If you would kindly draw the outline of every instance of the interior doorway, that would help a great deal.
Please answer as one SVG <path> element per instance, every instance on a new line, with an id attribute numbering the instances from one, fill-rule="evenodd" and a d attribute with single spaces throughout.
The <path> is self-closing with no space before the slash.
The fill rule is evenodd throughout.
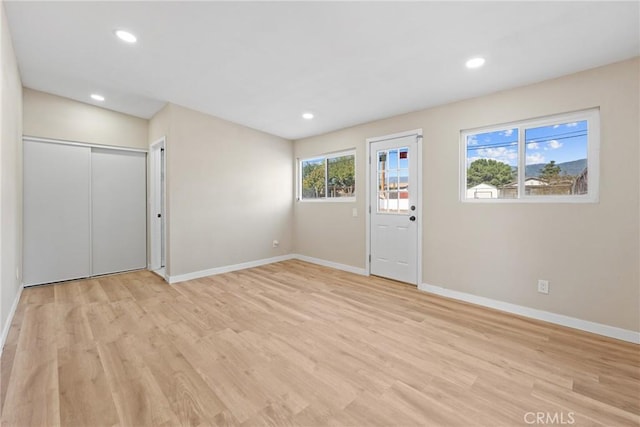
<path id="1" fill-rule="evenodd" d="M 163 137 L 151 144 L 149 154 L 150 207 L 149 212 L 150 240 L 150 262 L 149 269 L 166 278 L 166 167 L 166 138 Z"/>

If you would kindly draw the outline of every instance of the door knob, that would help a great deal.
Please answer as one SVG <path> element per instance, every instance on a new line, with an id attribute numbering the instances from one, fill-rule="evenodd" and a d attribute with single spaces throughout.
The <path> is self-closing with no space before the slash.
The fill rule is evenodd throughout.
<path id="1" fill-rule="evenodd" d="M 415 221 L 416 219 L 416 217 L 412 215 L 412 216 L 409 217 L 410 222 L 411 221 Z"/>

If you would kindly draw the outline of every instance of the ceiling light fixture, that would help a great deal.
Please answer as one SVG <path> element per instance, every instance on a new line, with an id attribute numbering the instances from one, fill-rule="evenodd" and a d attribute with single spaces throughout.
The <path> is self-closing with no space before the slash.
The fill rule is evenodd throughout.
<path id="1" fill-rule="evenodd" d="M 476 57 L 469 59 L 465 64 L 467 68 L 472 69 L 478 68 L 483 66 L 486 63 L 485 58 L 481 57 Z"/>
<path id="2" fill-rule="evenodd" d="M 104 96 L 97 94 L 92 94 L 90 95 L 93 100 L 102 102 L 103 101 L 105 100 Z"/>
<path id="3" fill-rule="evenodd" d="M 117 37 L 124 41 L 128 43 L 136 43 L 137 39 L 137 37 L 131 33 L 127 31 L 123 30 L 115 30 L 114 32 Z"/>
<path id="4" fill-rule="evenodd" d="M 314 118 L 314 114 L 309 112 L 306 112 L 302 114 L 302 117 L 307 120 L 310 120 Z"/>

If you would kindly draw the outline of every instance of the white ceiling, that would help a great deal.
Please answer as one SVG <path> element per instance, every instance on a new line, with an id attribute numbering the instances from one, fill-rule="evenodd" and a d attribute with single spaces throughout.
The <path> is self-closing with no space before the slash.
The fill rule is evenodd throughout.
<path id="1" fill-rule="evenodd" d="M 146 118 L 151 117 L 168 101 L 280 136 L 296 139 L 378 119 L 527 84 L 630 58 L 640 54 L 640 2 L 325 2 L 54 2 L 26 2 L 4 1 L 24 86 L 90 103 L 89 93 L 102 93 L 106 98 L 103 107 Z M 126 45 L 112 35 L 115 28 L 127 29 L 139 36 L 137 45 Z M 487 64 L 480 70 L 467 70 L 463 63 L 473 55 L 486 56 Z M 316 118 L 309 122 L 300 117 L 303 111 L 315 112 Z"/>

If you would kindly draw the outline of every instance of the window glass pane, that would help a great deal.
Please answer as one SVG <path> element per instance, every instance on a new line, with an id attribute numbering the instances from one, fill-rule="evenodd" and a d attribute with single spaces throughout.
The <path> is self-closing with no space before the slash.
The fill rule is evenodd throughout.
<path id="1" fill-rule="evenodd" d="M 331 158 L 327 160 L 328 192 L 327 197 L 353 197 L 355 194 L 355 155 L 347 155 L 345 156 Z"/>
<path id="2" fill-rule="evenodd" d="M 398 208 L 399 196 L 397 191 L 390 191 L 388 197 L 389 197 L 388 204 L 388 208 L 389 212 L 398 212 Z"/>
<path id="3" fill-rule="evenodd" d="M 398 190 L 398 171 L 396 170 L 390 170 L 386 172 L 387 179 L 389 184 L 389 189 L 392 190 Z"/>
<path id="4" fill-rule="evenodd" d="M 402 169 L 398 170 L 399 189 L 402 190 L 408 190 L 408 183 L 409 173 L 408 169 Z"/>
<path id="5" fill-rule="evenodd" d="M 377 182 L 378 191 L 384 191 L 388 190 L 388 184 L 386 179 L 386 175 L 383 171 L 382 173 L 378 173 L 378 177 Z"/>
<path id="6" fill-rule="evenodd" d="M 394 149 L 388 151 L 388 156 L 387 169 L 396 169 L 398 166 L 398 150 Z"/>
<path id="7" fill-rule="evenodd" d="M 389 199 L 388 192 L 379 192 L 378 195 L 378 212 L 382 212 L 384 213 L 389 211 Z"/>
<path id="8" fill-rule="evenodd" d="M 408 169 L 408 148 L 401 148 L 399 151 L 399 168 L 402 169 Z"/>
<path id="9" fill-rule="evenodd" d="M 325 198 L 325 158 L 318 158 L 316 159 L 310 159 L 301 161 L 302 175 L 302 199 L 310 199 Z"/>
<path id="10" fill-rule="evenodd" d="M 468 135 L 466 141 L 466 165 L 467 171 L 466 198 L 516 198 L 518 194 L 517 174 L 518 170 L 518 128 L 513 128 L 495 131 Z"/>
<path id="11" fill-rule="evenodd" d="M 386 172 L 380 172 L 378 175 L 378 190 L 381 191 L 386 191 L 389 189 L 388 185 L 388 181 Z"/>
<path id="12" fill-rule="evenodd" d="M 378 172 L 386 170 L 387 152 L 385 151 L 378 151 L 378 156 L 377 154 L 378 160 Z"/>
<path id="13" fill-rule="evenodd" d="M 588 132 L 587 121 L 579 121 L 525 129 L 525 151 L 526 155 L 525 182 L 525 194 L 535 196 L 588 194 L 587 181 L 588 172 L 587 167 L 587 136 Z"/>
<path id="14" fill-rule="evenodd" d="M 400 191 L 398 194 L 398 211 L 401 213 L 408 213 L 409 211 L 409 192 L 407 191 Z"/>

